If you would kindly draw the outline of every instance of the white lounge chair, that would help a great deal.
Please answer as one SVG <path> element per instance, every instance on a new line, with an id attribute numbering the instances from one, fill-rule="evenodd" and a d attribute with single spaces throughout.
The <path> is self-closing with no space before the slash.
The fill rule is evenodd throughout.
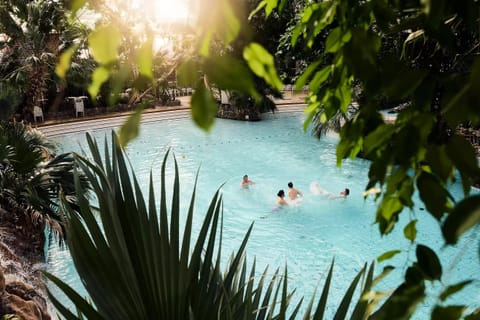
<path id="1" fill-rule="evenodd" d="M 82 116 L 85 116 L 85 114 L 83 98 L 74 98 L 75 114 L 77 118 L 79 114 L 82 114 Z"/>
<path id="2" fill-rule="evenodd" d="M 41 121 L 44 122 L 44 117 L 42 108 L 38 106 L 34 106 L 33 113 L 34 117 L 34 121 L 35 123 L 37 122 L 37 118 L 41 118 Z"/>
<path id="3" fill-rule="evenodd" d="M 221 104 L 224 105 L 228 105 L 232 104 L 230 102 L 230 98 L 227 92 L 228 91 L 221 90 Z"/>

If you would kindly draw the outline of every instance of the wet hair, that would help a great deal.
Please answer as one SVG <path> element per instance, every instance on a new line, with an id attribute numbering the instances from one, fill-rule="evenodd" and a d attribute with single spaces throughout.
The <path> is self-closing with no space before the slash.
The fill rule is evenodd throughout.
<path id="1" fill-rule="evenodd" d="M 244 179 L 249 177 L 248 176 L 246 173 L 243 177 Z"/>
<path id="2" fill-rule="evenodd" d="M 289 182 L 288 185 L 289 188 L 292 188 L 293 187 L 293 183 L 291 182 Z"/>
<path id="3" fill-rule="evenodd" d="M 345 196 L 348 196 L 350 192 L 351 191 L 347 188 L 345 188 L 344 193 L 345 191 Z"/>
<path id="4" fill-rule="evenodd" d="M 279 190 L 277 194 L 278 197 L 284 197 L 285 195 L 285 193 L 283 189 L 281 190 Z"/>

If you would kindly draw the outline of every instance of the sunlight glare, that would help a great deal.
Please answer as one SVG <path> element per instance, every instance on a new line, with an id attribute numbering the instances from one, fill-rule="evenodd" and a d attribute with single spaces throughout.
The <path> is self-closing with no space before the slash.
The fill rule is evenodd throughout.
<path id="1" fill-rule="evenodd" d="M 188 23 L 191 13 L 189 9 L 189 4 L 190 0 L 132 0 L 132 7 L 140 13 L 138 17 L 144 17 L 157 24 L 174 23 Z"/>

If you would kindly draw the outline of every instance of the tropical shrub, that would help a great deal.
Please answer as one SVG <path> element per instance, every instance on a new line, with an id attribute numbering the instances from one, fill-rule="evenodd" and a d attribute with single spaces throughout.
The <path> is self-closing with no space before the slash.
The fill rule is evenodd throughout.
<path id="1" fill-rule="evenodd" d="M 480 177 L 480 171 L 474 148 L 455 130 L 461 123 L 480 124 L 478 78 L 480 68 L 478 38 L 479 3 L 474 0 L 454 1 L 404 1 L 382 0 L 363 1 L 334 0 L 300 3 L 298 16 L 289 27 L 289 47 L 301 46 L 314 49 L 323 54 L 305 59 L 305 71 L 296 79 L 297 90 L 308 84 L 310 94 L 306 111 L 305 128 L 314 120 L 321 124 L 349 110 L 354 94 L 354 83 L 362 89 L 358 112 L 347 120 L 342 128 L 337 153 L 338 165 L 346 158 L 354 158 L 361 152 L 372 161 L 368 175 L 367 194 L 377 192 L 378 209 L 374 217 L 381 233 L 386 235 L 402 226 L 406 238 L 416 245 L 417 261 L 411 262 L 403 280 L 377 316 L 381 318 L 394 317 L 398 312 L 406 319 L 426 296 L 425 281 L 441 281 L 442 269 L 435 252 L 427 246 L 416 244 L 416 222 L 421 216 L 411 217 L 406 225 L 399 226 L 399 216 L 415 206 L 413 198 L 417 191 L 428 213 L 437 220 L 447 245 L 454 245 L 469 230 L 480 224 L 480 196 L 470 194 L 472 182 Z M 213 125 L 216 107 L 214 99 L 204 80 L 210 79 L 223 89 L 241 91 L 258 100 L 259 95 L 252 74 L 261 78 L 273 88 L 280 91 L 283 85 L 276 71 L 274 58 L 260 43 L 246 41 L 242 46 L 242 57 L 219 56 L 209 50 L 214 42 L 228 48 L 240 34 L 241 24 L 235 15 L 231 1 L 211 0 L 208 6 L 201 6 L 198 29 L 202 37 L 199 42 L 201 61 L 185 61 L 179 72 L 179 79 L 196 90 L 191 100 L 193 120 L 207 130 Z M 392 103 L 408 103 L 410 107 L 401 111 L 394 123 L 385 123 L 379 111 L 378 99 Z M 255 12 L 263 11 L 267 18 L 286 7 L 287 0 L 261 0 Z M 433 308 L 432 319 L 443 313 L 454 319 L 464 316 L 464 306 L 439 306 Z M 112 65 L 118 55 L 116 46 L 107 49 L 110 60 L 100 62 L 99 71 L 113 73 Z M 460 177 L 464 192 L 463 199 L 454 199 L 447 188 Z M 443 298 L 461 290 L 469 281 L 449 285 L 438 296 Z M 98 30 L 104 43 L 113 34 L 119 34 L 113 25 Z M 126 144 L 137 126 L 129 120 L 121 142 Z M 149 73 L 149 59 L 143 59 L 138 66 L 147 78 Z M 103 80 L 97 79 L 91 87 L 99 86 Z M 471 317 L 478 317 L 478 309 Z M 92 46 L 101 46 L 101 40 Z"/>
<path id="2" fill-rule="evenodd" d="M 304 298 L 290 306 L 294 298 L 294 290 L 289 291 L 287 285 L 288 273 L 287 266 L 282 275 L 277 268 L 269 280 L 268 267 L 262 272 L 257 274 L 255 260 L 251 265 L 247 264 L 245 248 L 253 225 L 248 230 L 237 252 L 233 253 L 226 266 L 221 266 L 222 220 L 222 197 L 220 191 L 216 192 L 204 217 L 203 223 L 195 241 L 192 229 L 195 199 L 195 187 L 187 214 L 182 216 L 179 194 L 179 178 L 177 164 L 174 158 L 175 174 L 170 210 L 167 205 L 166 167 L 169 152 L 163 157 L 160 198 L 157 202 L 151 175 L 146 201 L 133 170 L 129 165 L 116 136 L 112 134 L 111 152 L 107 146 L 103 158 L 95 140 L 87 135 L 92 160 L 76 155 L 79 170 L 84 173 L 92 187 L 94 197 L 91 202 L 84 196 L 86 191 L 77 177 L 75 186 L 79 199 L 79 215 L 63 197 L 62 210 L 67 218 L 67 242 L 76 268 L 89 295 L 89 299 L 82 297 L 54 275 L 48 274 L 48 278 L 61 289 L 74 304 L 81 315 L 76 315 L 50 293 L 50 297 L 56 307 L 65 318 L 72 319 L 83 316 L 89 319 L 274 319 L 296 318 Z M 343 319 L 349 311 L 356 319 L 362 319 L 372 311 L 377 301 L 371 298 L 364 298 L 375 282 L 373 264 L 367 269 L 367 265 L 356 275 L 336 311 L 335 319 Z M 333 261 L 319 299 L 315 305 L 313 296 L 304 310 L 304 318 L 320 319 L 324 317 L 333 270 Z M 352 301 L 356 289 L 363 278 L 360 295 L 354 307 Z M 181 217 L 185 217 L 184 230 L 180 229 Z"/>
<path id="3" fill-rule="evenodd" d="M 58 194 L 61 190 L 65 193 L 67 201 L 74 205 L 76 200 L 73 183 L 73 172 L 74 162 L 71 154 L 67 153 L 55 155 L 55 146 L 39 131 L 23 123 L 15 122 L 0 122 L 0 207 L 6 211 L 9 216 L 0 217 L 4 221 L 8 219 L 17 222 L 22 231 L 27 233 L 31 232 L 28 227 L 38 229 L 43 235 L 43 227 L 47 226 L 62 239 L 65 235 L 64 230 L 63 218 L 58 210 Z M 81 178 L 83 185 L 85 180 Z"/>

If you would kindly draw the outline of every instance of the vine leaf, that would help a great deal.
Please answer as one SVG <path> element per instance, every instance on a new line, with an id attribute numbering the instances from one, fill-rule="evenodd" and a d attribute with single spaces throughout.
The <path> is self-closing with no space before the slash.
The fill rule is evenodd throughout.
<path id="1" fill-rule="evenodd" d="M 213 125 L 215 116 L 217 111 L 217 105 L 210 91 L 201 83 L 196 89 L 192 96 L 191 103 L 191 107 L 192 117 L 195 123 L 201 128 L 207 131 L 209 131 Z"/>
<path id="2" fill-rule="evenodd" d="M 417 232 L 416 227 L 417 219 L 410 221 L 404 229 L 404 236 L 409 240 L 412 242 L 416 239 Z"/>
<path id="3" fill-rule="evenodd" d="M 480 223 L 480 195 L 477 195 L 464 199 L 456 205 L 451 213 L 447 217 L 442 227 L 442 232 L 445 239 L 448 244 L 455 244 L 460 236 L 469 229 L 473 226 Z"/>
<path id="4" fill-rule="evenodd" d="M 262 78 L 269 84 L 274 88 L 281 92 L 283 85 L 277 73 L 274 63 L 274 59 L 272 55 L 261 45 L 257 43 L 251 43 L 244 48 L 243 55 L 244 58 L 247 62 L 251 70 L 258 76 Z"/>
<path id="5" fill-rule="evenodd" d="M 125 147 L 127 144 L 138 136 L 140 128 L 140 123 L 143 111 L 143 107 L 138 107 L 128 118 L 123 124 L 119 130 L 118 139 L 120 146 Z"/>
<path id="6" fill-rule="evenodd" d="M 377 262 L 379 262 L 379 263 L 383 261 L 388 260 L 392 258 L 396 255 L 400 253 L 402 251 L 400 250 L 393 250 L 385 252 L 378 257 L 377 258 Z"/>
<path id="7" fill-rule="evenodd" d="M 471 281 L 473 280 L 466 280 L 453 285 L 449 286 L 441 293 L 440 297 L 441 301 L 445 301 L 448 297 L 463 289 L 463 288 L 473 282 Z"/>
<path id="8" fill-rule="evenodd" d="M 440 261 L 438 257 L 433 250 L 426 246 L 422 245 L 418 245 L 416 250 L 416 254 L 419 266 L 425 276 L 427 280 L 440 280 L 442 273 L 442 267 Z"/>

